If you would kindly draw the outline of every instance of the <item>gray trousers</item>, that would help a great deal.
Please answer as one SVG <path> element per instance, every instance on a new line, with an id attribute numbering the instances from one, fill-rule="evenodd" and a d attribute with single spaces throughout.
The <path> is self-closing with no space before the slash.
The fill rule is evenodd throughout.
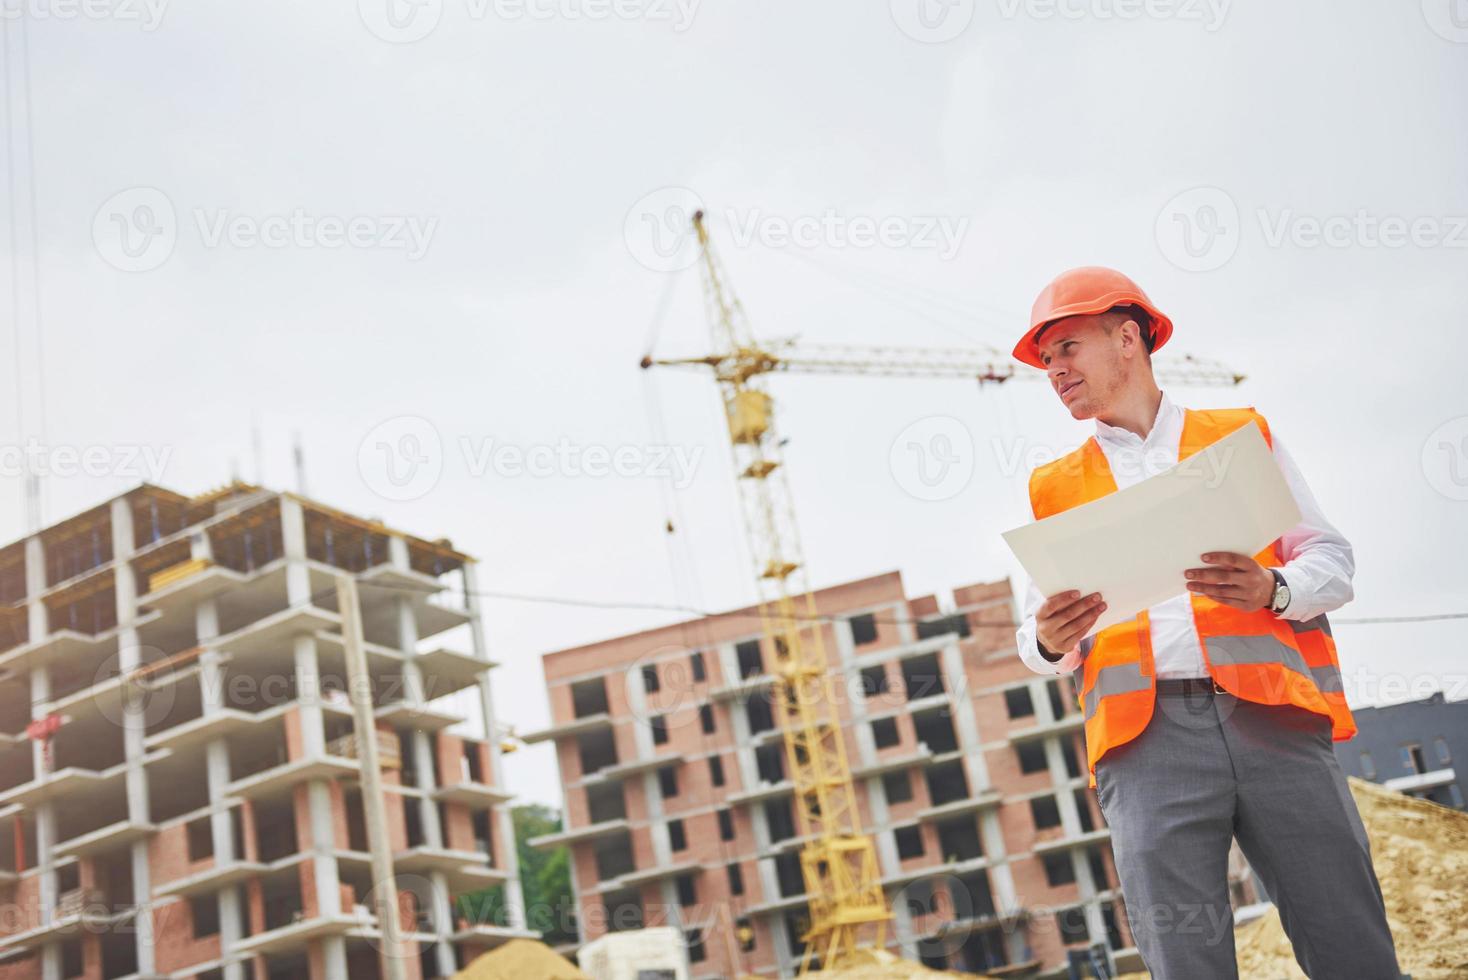
<path id="1" fill-rule="evenodd" d="M 1110 829 L 1128 920 L 1141 955 L 1155 980 L 1209 980 L 1238 977 L 1227 878 L 1227 858 L 1234 836 L 1275 904 L 1300 966 L 1312 980 L 1397 980 L 1400 974 L 1364 827 L 1332 748 L 1329 718 L 1292 706 L 1261 705 L 1220 694 L 1159 694 L 1151 722 L 1139 737 L 1104 754 L 1096 768 L 1098 798 Z"/>

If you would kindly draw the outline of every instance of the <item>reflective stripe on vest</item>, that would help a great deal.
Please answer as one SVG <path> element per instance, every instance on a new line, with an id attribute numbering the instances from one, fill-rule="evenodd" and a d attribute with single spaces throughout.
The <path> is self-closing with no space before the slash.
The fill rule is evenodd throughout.
<path id="1" fill-rule="evenodd" d="M 1322 693 L 1343 692 L 1343 682 L 1338 667 L 1331 664 L 1315 667 L 1308 666 L 1301 653 L 1269 635 L 1247 636 L 1211 636 L 1204 639 L 1210 661 L 1217 666 L 1253 665 L 1267 663 L 1279 664 L 1299 674 L 1310 677 Z M 1295 632 L 1305 632 L 1296 627 Z M 1292 624 L 1298 627 L 1303 624 Z"/>
<path id="2" fill-rule="evenodd" d="M 1112 695 L 1147 690 L 1151 683 L 1151 678 L 1143 675 L 1140 662 L 1133 662 L 1113 665 L 1102 668 L 1097 674 L 1095 684 L 1084 696 L 1084 716 L 1087 721 L 1093 716 L 1099 705 L 1101 698 Z"/>

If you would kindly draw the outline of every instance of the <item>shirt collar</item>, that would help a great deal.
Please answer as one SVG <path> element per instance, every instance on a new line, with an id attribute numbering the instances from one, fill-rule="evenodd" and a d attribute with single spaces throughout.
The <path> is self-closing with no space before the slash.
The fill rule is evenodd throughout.
<path id="1" fill-rule="evenodd" d="M 1098 418 L 1095 422 L 1097 440 L 1114 447 L 1144 447 L 1150 445 L 1160 445 L 1175 444 L 1181 435 L 1182 410 L 1173 403 L 1163 391 L 1154 422 L 1145 440 L 1129 430 L 1122 427 L 1109 425 Z"/>

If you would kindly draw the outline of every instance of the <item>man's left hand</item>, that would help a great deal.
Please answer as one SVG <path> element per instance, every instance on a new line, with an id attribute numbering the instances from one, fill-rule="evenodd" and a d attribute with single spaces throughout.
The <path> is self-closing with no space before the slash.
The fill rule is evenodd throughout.
<path id="1" fill-rule="evenodd" d="M 1185 573 L 1188 591 L 1244 611 L 1254 611 L 1269 605 L 1273 597 L 1275 582 L 1272 572 L 1250 556 L 1235 553 L 1222 552 L 1205 554 L 1200 557 L 1209 567 L 1188 569 Z"/>

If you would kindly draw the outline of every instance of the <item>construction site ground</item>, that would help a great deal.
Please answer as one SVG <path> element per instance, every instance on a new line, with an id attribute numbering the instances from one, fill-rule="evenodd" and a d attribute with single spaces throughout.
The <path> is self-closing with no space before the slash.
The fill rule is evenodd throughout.
<path id="1" fill-rule="evenodd" d="M 1468 813 L 1405 796 L 1363 780 L 1351 779 L 1351 788 L 1366 826 L 1402 970 L 1414 980 L 1468 979 Z M 583 980 L 586 975 L 539 943 L 519 939 L 482 956 L 456 975 L 455 980 Z M 1235 935 L 1240 977 L 1244 980 L 1300 980 L 1304 977 L 1274 909 L 1237 930 Z M 869 964 L 814 974 L 823 980 L 936 980 L 941 977 L 974 980 L 975 974 L 938 971 L 885 955 L 873 955 Z M 1131 973 L 1118 980 L 1146 980 L 1148 973 Z"/>

